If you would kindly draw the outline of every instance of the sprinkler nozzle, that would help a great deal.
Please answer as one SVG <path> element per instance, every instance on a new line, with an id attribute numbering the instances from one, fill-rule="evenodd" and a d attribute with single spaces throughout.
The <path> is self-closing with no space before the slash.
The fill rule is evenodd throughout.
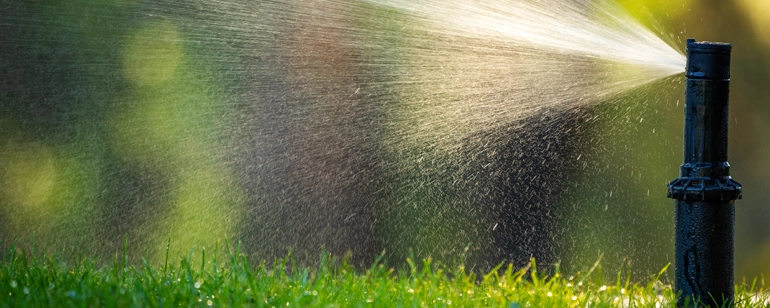
<path id="1" fill-rule="evenodd" d="M 730 61 L 731 45 L 725 43 L 703 42 L 687 39 L 684 142 L 684 162 L 681 166 L 680 177 L 668 184 L 668 197 L 676 199 L 675 232 L 675 290 L 681 294 L 676 306 L 695 305 L 695 301 L 705 304 L 732 305 L 734 296 L 733 259 L 734 215 L 734 200 L 742 198 L 742 186 L 731 178 L 727 161 Z"/>
<path id="2" fill-rule="evenodd" d="M 720 80 L 730 79 L 730 57 L 732 49 L 731 44 L 718 42 L 699 42 L 694 39 L 688 39 L 686 48 L 687 52 L 686 73 L 686 78 Z"/>

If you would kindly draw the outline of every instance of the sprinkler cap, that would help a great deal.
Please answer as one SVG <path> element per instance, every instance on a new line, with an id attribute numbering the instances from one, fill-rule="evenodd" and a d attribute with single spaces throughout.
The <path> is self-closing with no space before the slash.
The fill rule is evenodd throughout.
<path id="1" fill-rule="evenodd" d="M 716 42 L 699 42 L 692 38 L 687 40 L 686 51 L 687 56 L 686 73 L 686 78 L 696 79 L 725 80 L 730 78 L 730 55 L 732 48 L 731 44 Z"/>

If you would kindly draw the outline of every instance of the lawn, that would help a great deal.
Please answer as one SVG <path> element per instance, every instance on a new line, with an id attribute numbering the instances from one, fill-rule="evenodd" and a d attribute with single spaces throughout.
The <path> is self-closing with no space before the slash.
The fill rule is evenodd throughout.
<path id="1" fill-rule="evenodd" d="M 538 272 L 534 260 L 527 268 L 517 269 L 503 265 L 482 276 L 470 273 L 462 266 L 446 266 L 427 259 L 419 262 L 407 261 L 408 267 L 393 269 L 381 258 L 374 261 L 371 267 L 363 269 L 351 267 L 345 260 L 322 254 L 317 263 L 305 266 L 296 264 L 291 257 L 251 265 L 238 246 L 213 253 L 191 251 L 188 256 L 176 258 L 166 257 L 164 264 L 154 265 L 143 262 L 139 265 L 127 265 L 125 253 L 117 255 L 110 264 L 100 266 L 92 259 L 80 257 L 68 261 L 60 256 L 37 256 L 14 246 L 4 252 L 0 270 L 0 307 L 127 307 L 131 306 L 150 307 L 188 306 L 261 307 L 439 307 L 665 307 L 673 306 L 676 296 L 669 283 L 659 281 L 666 269 L 652 275 L 643 283 L 633 283 L 621 269 L 613 281 L 604 281 L 599 262 L 583 273 L 563 274 L 556 268 L 550 276 Z M 736 285 L 736 307 L 770 306 L 762 280 Z M 187 260 L 201 260 L 193 265 Z"/>

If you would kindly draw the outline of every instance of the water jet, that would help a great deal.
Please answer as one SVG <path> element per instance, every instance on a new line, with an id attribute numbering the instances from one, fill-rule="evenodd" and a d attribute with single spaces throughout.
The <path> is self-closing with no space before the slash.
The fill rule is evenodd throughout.
<path id="1" fill-rule="evenodd" d="M 742 198 L 742 186 L 731 178 L 727 161 L 730 64 L 731 45 L 725 43 L 699 42 L 693 39 L 687 39 L 684 141 L 684 162 L 681 166 L 680 177 L 668 184 L 668 198 L 676 199 L 675 228 L 675 289 L 681 293 L 677 303 L 678 307 L 698 302 L 707 302 L 721 306 L 725 303 L 732 304 L 734 292 L 733 262 L 734 216 L 734 200 Z"/>

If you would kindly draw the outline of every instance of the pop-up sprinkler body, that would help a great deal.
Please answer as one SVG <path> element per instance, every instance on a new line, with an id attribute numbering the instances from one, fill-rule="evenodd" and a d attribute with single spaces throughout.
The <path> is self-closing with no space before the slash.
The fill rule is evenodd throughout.
<path id="1" fill-rule="evenodd" d="M 693 305 L 696 300 L 703 304 L 721 306 L 725 303 L 732 305 L 734 293 L 733 261 L 734 213 L 734 200 L 741 198 L 742 187 L 730 177 L 727 159 L 728 137 L 728 119 L 731 45 L 723 43 L 699 42 L 688 38 L 687 45 L 686 86 L 685 93 L 684 162 L 681 166 L 680 177 L 668 184 L 668 197 L 676 199 L 675 230 L 675 291 L 682 293 L 676 306 Z"/>

